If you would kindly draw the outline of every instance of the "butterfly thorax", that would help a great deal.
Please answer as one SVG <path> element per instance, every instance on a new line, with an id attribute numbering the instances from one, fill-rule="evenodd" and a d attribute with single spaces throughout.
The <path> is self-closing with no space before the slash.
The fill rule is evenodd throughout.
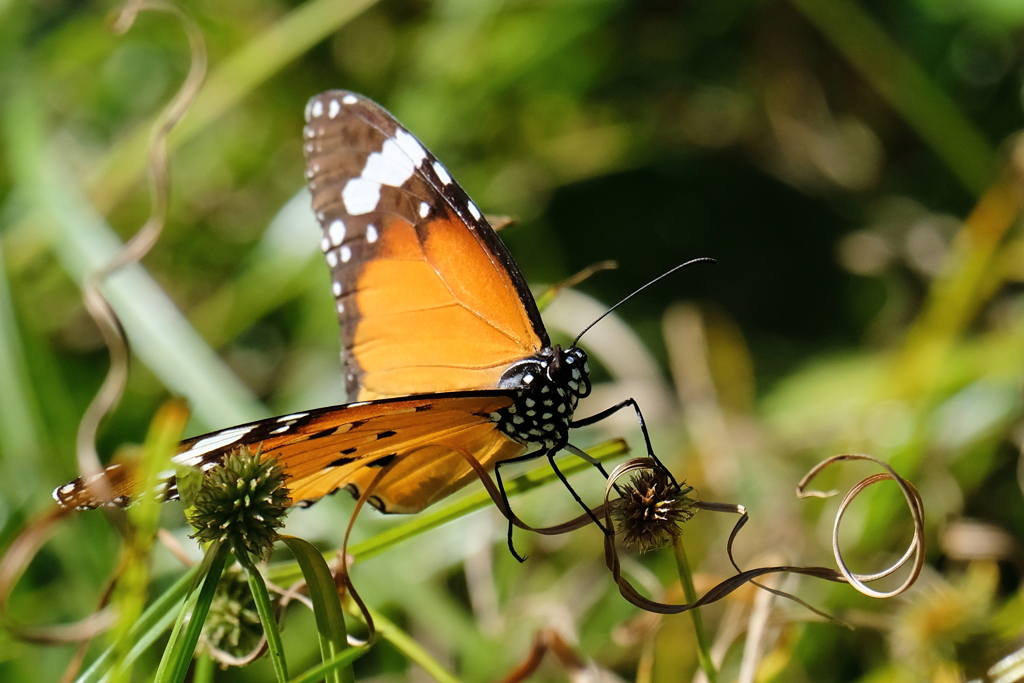
<path id="1" fill-rule="evenodd" d="M 575 346 L 564 350 L 558 345 L 544 348 L 536 354 L 515 363 L 506 370 L 499 383 L 499 388 L 513 390 L 516 399 L 513 405 L 491 414 L 491 418 L 499 424 L 499 428 L 515 440 L 525 444 L 534 443 L 543 445 L 545 449 L 553 449 L 567 442 L 569 425 L 579 400 L 589 395 L 591 388 L 586 353 Z"/>

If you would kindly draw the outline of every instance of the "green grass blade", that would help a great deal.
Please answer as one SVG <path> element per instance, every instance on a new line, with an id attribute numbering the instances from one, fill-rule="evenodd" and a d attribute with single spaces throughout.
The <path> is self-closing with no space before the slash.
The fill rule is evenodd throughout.
<path id="1" fill-rule="evenodd" d="M 114 647 L 115 657 L 112 669 L 112 681 L 130 681 L 133 662 L 126 661 L 133 646 L 132 631 L 144 608 L 150 583 L 149 557 L 156 538 L 162 501 L 151 495 L 144 495 L 126 512 L 134 528 L 126 544 L 123 570 L 118 579 L 112 602 L 118 614 L 118 622 L 110 635 Z M 173 401 L 164 405 L 155 415 L 146 438 L 140 463 L 141 491 L 152 491 L 155 487 L 161 471 L 167 468 L 188 419 L 188 411 L 180 401 Z"/>
<path id="2" fill-rule="evenodd" d="M 149 606 L 129 632 L 128 637 L 134 644 L 123 660 L 127 663 L 133 663 L 166 632 L 177 616 L 176 609 L 198 579 L 202 565 L 195 565 Z M 75 683 L 99 683 L 106 678 L 114 656 L 114 648 L 110 647 L 95 660 L 91 666 L 79 676 Z"/>
<path id="3" fill-rule="evenodd" d="M 285 683 L 288 679 L 287 665 L 279 628 L 264 579 L 256 567 L 252 565 L 247 557 L 241 562 L 246 571 L 249 584 L 267 640 L 269 653 L 277 679 L 281 683 Z"/>
<path id="4" fill-rule="evenodd" d="M 357 647 L 351 647 L 341 652 L 333 658 L 320 664 L 295 678 L 289 683 L 312 683 L 325 680 L 332 672 L 343 666 L 349 666 L 357 659 L 370 650 L 369 644 Z"/>
<path id="5" fill-rule="evenodd" d="M 210 547 L 202 565 L 206 569 L 197 598 L 194 602 L 187 600 L 180 613 L 173 632 L 157 671 L 155 678 L 156 683 L 179 683 L 184 680 L 190 665 L 207 615 L 228 558 L 231 554 L 229 547 L 221 543 Z"/>
<path id="6" fill-rule="evenodd" d="M 268 413 L 249 390 L 195 331 L 170 299 L 142 266 L 134 265 L 118 271 L 107 280 L 103 289 L 125 327 L 134 352 L 172 392 L 188 398 L 198 420 L 209 428 L 253 420 Z M 8 131 L 19 130 L 20 139 L 8 146 L 12 153 L 11 166 L 18 182 L 53 232 L 52 239 L 58 258 L 67 272 L 79 283 L 90 273 L 105 265 L 123 245 L 116 234 L 78 190 L 75 181 L 66 172 L 68 165 L 61 163 L 54 152 L 46 151 L 38 121 L 43 118 L 27 87 L 19 89 L 7 106 Z"/>
<path id="7" fill-rule="evenodd" d="M 333 660 L 348 649 L 347 632 L 337 590 L 332 573 L 322 555 L 314 546 L 303 540 L 295 537 L 283 536 L 282 539 L 296 558 L 306 582 L 309 596 L 314 606 L 314 612 L 320 641 L 322 657 L 325 664 Z M 326 672 L 326 680 L 330 683 L 354 683 L 355 678 L 351 667 L 340 665 Z"/>
<path id="8" fill-rule="evenodd" d="M 790 0 L 792 4 L 817 26 L 890 104 L 901 114 L 967 189 L 978 196 L 993 182 L 997 168 L 996 158 L 991 146 L 942 90 L 935 85 L 921 67 L 902 51 L 892 39 L 856 3 L 849 0 Z"/>
<path id="9" fill-rule="evenodd" d="M 26 362 L 5 266 L 3 250 L 0 243 L 0 386 L 4 387 L 4 400 L 0 402 L 0 428 L 3 434 L 2 451 L 6 465 L 35 469 L 33 458 L 39 455 L 40 444 L 45 442 L 37 400 L 26 372 Z M 20 476 L 25 476 L 26 472 L 22 471 Z"/>
<path id="10" fill-rule="evenodd" d="M 268 29 L 245 44 L 214 68 L 186 117 L 168 139 L 169 149 L 173 149 L 199 132 L 293 60 L 333 33 L 377 0 L 313 0 L 300 6 Z M 89 193 L 102 211 L 114 205 L 141 177 L 145 167 L 151 121 L 142 124 L 120 144 L 112 149 L 89 184 Z"/>
<path id="11" fill-rule="evenodd" d="M 459 679 L 452 674 L 446 669 L 418 643 L 395 624 L 375 610 L 369 609 L 370 613 L 374 621 L 378 633 L 410 661 L 420 666 L 429 675 L 439 683 L 461 683 Z M 352 613 L 357 616 L 361 616 L 356 608 Z"/>

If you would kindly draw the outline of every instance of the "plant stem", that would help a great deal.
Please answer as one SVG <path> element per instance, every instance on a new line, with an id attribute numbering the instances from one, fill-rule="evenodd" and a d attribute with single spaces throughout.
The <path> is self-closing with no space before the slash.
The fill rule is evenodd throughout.
<path id="1" fill-rule="evenodd" d="M 283 646 L 278 625 L 264 579 L 250 559 L 242 553 L 236 553 L 240 563 L 246 571 L 250 588 L 267 640 L 269 653 L 278 683 L 286 683 L 289 679 Z"/>
<path id="2" fill-rule="evenodd" d="M 717 683 L 717 674 L 711 657 L 709 640 L 699 608 L 694 608 L 688 611 L 692 618 L 698 646 L 698 659 L 709 683 Z M 680 535 L 673 544 L 674 555 L 680 580 L 687 604 L 697 601 L 697 595 L 693 584 L 692 573 L 685 552 L 682 541 L 682 535 Z"/>

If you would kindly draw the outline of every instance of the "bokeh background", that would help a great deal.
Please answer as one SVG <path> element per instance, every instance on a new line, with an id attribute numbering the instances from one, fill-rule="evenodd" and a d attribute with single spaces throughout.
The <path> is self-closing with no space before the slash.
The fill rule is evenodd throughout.
<path id="1" fill-rule="evenodd" d="M 272 414 L 343 402 L 336 320 L 302 185 L 303 104 L 314 93 L 339 87 L 360 91 L 385 105 L 439 157 L 486 212 L 519 219 L 501 232 L 535 292 L 605 258 L 620 263 L 563 294 L 545 313 L 554 338 L 564 344 L 606 307 L 678 262 L 710 255 L 719 265 L 689 268 L 643 293 L 585 337 L 601 387 L 580 414 L 635 395 L 649 417 L 658 454 L 705 499 L 744 504 L 753 517 L 736 546 L 742 564 L 830 564 L 834 501 L 796 501 L 792 489 L 807 468 L 832 453 L 865 452 L 890 462 L 919 487 L 926 505 L 928 564 L 916 587 L 897 600 L 873 601 L 843 587 L 783 577 L 777 584 L 856 626 L 826 624 L 798 605 L 743 591 L 705 611 L 727 681 L 756 670 L 756 681 L 951 681 L 990 677 L 989 667 L 1022 645 L 1022 377 L 1024 373 L 1024 245 L 1017 222 L 1024 152 L 1016 138 L 1024 116 L 1024 4 L 1013 0 L 550 0 L 309 0 L 190 0 L 178 3 L 201 27 L 211 59 L 204 91 L 171 140 L 171 207 L 166 229 L 142 268 L 112 278 L 108 290 L 136 352 L 125 398 L 100 431 L 103 457 L 143 438 L 154 411 L 173 394 L 190 399 L 193 434 Z M 144 166 L 150 124 L 189 70 L 190 56 L 181 26 L 167 15 L 146 12 L 125 36 L 110 31 L 114 2 L 0 1 L 0 549 L 48 505 L 50 490 L 74 476 L 76 425 L 108 366 L 108 353 L 81 302 L 79 283 L 144 223 L 150 209 Z M 590 528 L 557 539 L 516 536 L 530 560 L 520 566 L 504 551 L 502 521 L 492 509 L 426 535 L 354 569 L 357 586 L 464 681 L 495 681 L 524 657 L 538 628 L 555 628 L 606 680 L 688 681 L 697 667 L 690 619 L 644 615 L 619 597 L 603 566 L 600 535 Z M 78 516 L 39 554 L 12 599 L 10 613 L 19 621 L 58 623 L 87 615 L 117 558 L 118 539 L 98 513 Z M 855 569 L 876 571 L 900 555 L 910 539 L 909 518 L 891 484 L 860 498 L 844 522 L 842 539 Z M 731 573 L 723 549 L 733 519 L 700 512 L 683 533 L 704 589 Z M 22 644 L 0 631 L 0 680 L 57 680 L 73 649 Z M 328 548 L 339 543 L 352 503 L 334 498 L 292 515 L 288 530 Z M 626 574 L 656 598 L 681 601 L 670 554 L 628 558 Z M 576 513 L 567 492 L 551 486 L 516 502 L 529 521 L 554 523 Z M 357 665 L 358 675 L 373 680 L 424 680 L 424 674 L 384 645 Z M 295 612 L 284 635 L 295 666 L 317 660 L 310 615 Z M 625 418 L 576 439 L 582 446 L 617 434 L 640 446 L 634 422 Z M 183 571 L 168 552 L 154 558 L 155 592 Z M 828 473 L 822 486 L 842 489 L 869 472 L 849 464 Z M 270 680 L 263 661 L 246 670 L 218 673 L 217 681 Z M 364 538 L 395 522 L 370 512 L 356 525 Z M 168 505 L 164 524 L 189 547 L 180 509 Z M 584 474 L 573 481 L 585 495 L 598 500 L 602 481 Z M 536 680 L 564 680 L 568 674 L 552 659 Z"/>

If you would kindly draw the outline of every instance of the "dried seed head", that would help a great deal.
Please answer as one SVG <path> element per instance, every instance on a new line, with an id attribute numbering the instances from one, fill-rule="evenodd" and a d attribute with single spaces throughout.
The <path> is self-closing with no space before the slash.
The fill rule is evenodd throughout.
<path id="1" fill-rule="evenodd" d="M 218 584 L 217 590 L 204 625 L 198 648 L 225 666 L 236 663 L 231 658 L 238 659 L 250 654 L 258 645 L 263 634 L 263 628 L 244 572 L 237 564 L 224 572 Z"/>
<path id="2" fill-rule="evenodd" d="M 282 518 L 291 504 L 288 492 L 284 485 L 285 476 L 283 468 L 277 465 L 276 459 L 262 460 L 259 451 L 253 453 L 245 446 L 225 457 L 223 462 L 205 472 L 202 485 L 189 512 L 189 521 L 196 530 L 193 537 L 205 542 L 218 540 L 227 543 L 238 554 L 244 552 L 261 560 L 268 556 L 274 542 L 279 536 L 277 529 L 283 525 Z"/>
<path id="3" fill-rule="evenodd" d="M 678 537 L 681 531 L 679 525 L 691 518 L 694 513 L 694 500 L 687 495 L 694 489 L 684 484 L 681 489 L 675 484 L 664 469 L 658 467 L 641 471 L 633 476 L 629 484 L 621 487 L 622 496 L 612 502 L 612 513 L 616 532 L 621 537 L 623 545 L 643 553 L 669 545 Z"/>

